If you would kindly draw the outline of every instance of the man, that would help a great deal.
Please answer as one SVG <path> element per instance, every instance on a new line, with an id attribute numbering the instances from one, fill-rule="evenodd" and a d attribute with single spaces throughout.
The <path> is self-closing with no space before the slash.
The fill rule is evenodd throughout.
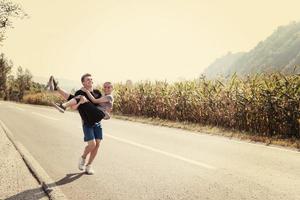
<path id="1" fill-rule="evenodd" d="M 53 76 L 51 76 L 49 81 L 50 87 L 59 92 L 59 93 L 65 100 L 69 100 L 79 95 L 82 95 L 86 98 L 82 98 L 76 103 L 79 103 L 71 108 L 78 110 L 82 120 L 82 124 L 84 135 L 84 140 L 87 144 L 82 155 L 80 157 L 78 167 L 81 170 L 85 170 L 87 174 L 94 174 L 94 171 L 92 167 L 92 163 L 96 156 L 99 148 L 100 147 L 100 143 L 103 137 L 102 132 L 102 128 L 100 122 L 97 122 L 93 124 L 88 123 L 90 121 L 89 116 L 94 116 L 89 113 L 94 113 L 97 115 L 101 114 L 97 108 L 97 104 L 93 104 L 91 100 L 87 94 L 81 90 L 76 91 L 74 96 L 68 93 L 62 89 L 58 87 L 58 82 L 54 80 Z M 95 99 L 99 99 L 102 95 L 100 91 L 93 88 L 93 84 L 92 75 L 87 73 L 81 77 L 81 81 L 84 88 L 90 92 Z M 87 164 L 86 161 L 88 154 L 89 157 Z"/>

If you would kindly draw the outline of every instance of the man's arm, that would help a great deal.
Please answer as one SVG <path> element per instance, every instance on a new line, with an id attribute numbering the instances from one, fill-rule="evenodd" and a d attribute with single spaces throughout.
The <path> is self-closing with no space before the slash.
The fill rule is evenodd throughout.
<path id="1" fill-rule="evenodd" d="M 88 102 L 88 101 L 83 95 L 82 97 L 81 95 L 80 100 L 76 105 L 72 106 L 71 105 L 71 109 L 75 110 L 78 109 L 79 106 L 84 103 Z"/>

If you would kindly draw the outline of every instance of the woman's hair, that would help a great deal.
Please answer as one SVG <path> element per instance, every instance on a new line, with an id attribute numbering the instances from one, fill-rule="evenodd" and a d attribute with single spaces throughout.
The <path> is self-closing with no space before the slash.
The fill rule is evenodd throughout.
<path id="1" fill-rule="evenodd" d="M 113 84 L 110 82 L 106 82 L 102 85 L 111 85 L 113 89 Z"/>

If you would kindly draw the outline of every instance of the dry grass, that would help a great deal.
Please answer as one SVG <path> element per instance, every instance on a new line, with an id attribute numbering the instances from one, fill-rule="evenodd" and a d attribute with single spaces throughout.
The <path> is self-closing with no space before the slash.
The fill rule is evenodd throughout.
<path id="1" fill-rule="evenodd" d="M 56 93 L 48 92 L 44 92 L 40 93 L 28 94 L 24 96 L 22 102 L 25 103 L 39 105 L 46 105 L 50 106 L 51 104 L 51 102 L 61 102 L 65 101 Z"/>

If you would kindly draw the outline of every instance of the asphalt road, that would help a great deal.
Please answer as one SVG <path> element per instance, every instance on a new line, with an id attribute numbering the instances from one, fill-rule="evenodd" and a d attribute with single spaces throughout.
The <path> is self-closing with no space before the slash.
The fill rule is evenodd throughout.
<path id="1" fill-rule="evenodd" d="M 203 134 L 197 134 L 190 132 L 176 129 L 154 126 L 112 119 L 102 123 L 104 134 L 104 139 L 101 144 L 99 153 L 93 165 L 96 172 L 94 175 L 84 175 L 77 168 L 78 159 L 84 147 L 83 136 L 79 114 L 75 112 L 60 113 L 53 108 L 12 103 L 0 101 L 0 119 L 33 156 L 69 199 L 108 199 L 119 200 L 128 199 L 132 200 L 151 199 L 185 199 L 189 200 L 198 199 L 228 199 L 232 200 L 251 199 L 276 200 L 280 199 L 289 200 L 300 200 L 300 153 L 292 150 L 233 140 L 222 137 Z"/>

